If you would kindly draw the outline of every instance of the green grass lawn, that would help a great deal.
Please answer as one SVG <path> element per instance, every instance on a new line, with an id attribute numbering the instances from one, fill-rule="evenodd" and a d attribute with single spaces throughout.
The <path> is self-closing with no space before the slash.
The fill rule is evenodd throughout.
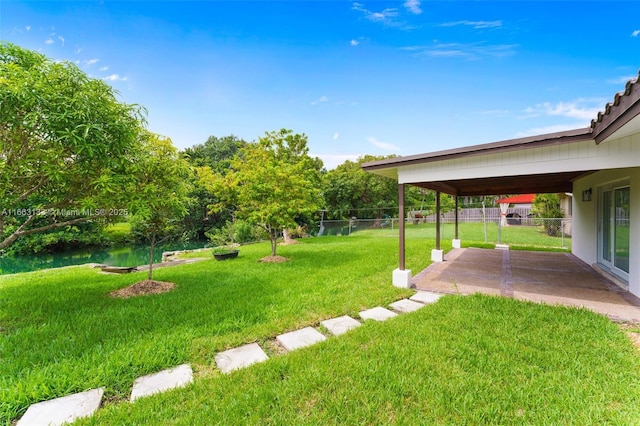
<path id="1" fill-rule="evenodd" d="M 359 310 L 386 304 L 413 293 L 390 286 L 391 271 L 397 267 L 397 239 L 356 234 L 349 237 L 327 237 L 303 240 L 301 244 L 278 248 L 279 253 L 293 260 L 282 264 L 262 264 L 257 261 L 269 252 L 267 243 L 244 246 L 238 259 L 224 262 L 208 261 L 157 270 L 153 278 L 176 283 L 176 289 L 170 293 L 129 299 L 112 299 L 107 294 L 144 278 L 144 273 L 129 275 L 107 275 L 88 268 L 78 267 L 0 277 L 0 423 L 11 424 L 33 403 L 97 387 L 105 387 L 106 406 L 89 424 L 218 424 L 297 423 L 316 424 L 517 423 L 630 424 L 640 417 L 640 355 L 623 333 L 607 319 L 583 310 L 550 307 L 488 297 L 448 297 L 417 313 L 403 315 L 386 323 L 368 323 L 348 334 L 223 377 L 215 368 L 215 353 L 249 342 L 267 343 L 277 334 L 318 323 L 324 319 L 347 314 L 356 317 Z M 128 398 L 134 378 L 188 362 L 197 370 L 193 386 L 128 404 Z M 420 238 L 408 238 L 407 267 L 417 272 L 426 267 L 433 241 Z"/>
<path id="2" fill-rule="evenodd" d="M 548 250 L 555 251 L 571 251 L 571 237 L 549 237 L 542 226 L 515 226 L 502 227 L 500 231 L 500 242 L 509 245 L 511 249 L 544 251 Z M 463 247 L 493 248 L 498 241 L 498 228 L 496 223 L 486 223 L 487 235 L 486 243 L 483 223 L 474 222 L 472 223 L 459 223 L 459 237 L 462 241 Z M 435 223 L 413 225 L 407 224 L 405 234 L 407 239 L 423 239 L 428 240 L 430 244 L 434 244 L 435 238 Z M 397 227 L 393 229 L 369 229 L 356 231 L 354 235 L 398 237 Z M 441 224 L 441 240 L 444 246 L 450 247 L 450 241 L 455 237 L 455 225 L 451 223 Z"/>
<path id="3" fill-rule="evenodd" d="M 127 398 L 134 378 L 185 362 L 211 368 L 215 353 L 240 344 L 268 339 L 280 333 L 344 314 L 356 315 L 359 310 L 391 302 L 412 293 L 390 286 L 391 271 L 397 267 L 397 245 L 393 239 L 335 238 L 309 239 L 300 244 L 279 248 L 278 253 L 293 260 L 283 264 L 262 264 L 257 260 L 270 253 L 267 243 L 243 246 L 240 256 L 233 261 L 219 262 L 213 260 L 156 270 L 154 279 L 174 282 L 178 288 L 169 293 L 125 300 L 110 298 L 108 293 L 145 278 L 145 272 L 129 275 L 106 275 L 85 266 L 4 276 L 0 278 L 0 423 L 5 423 L 23 413 L 30 404 L 94 387 L 105 386 L 108 398 Z M 417 271 L 427 266 L 427 258 L 415 247 L 407 264 Z"/>
<path id="4" fill-rule="evenodd" d="M 132 241 L 131 232 L 131 224 L 128 222 L 119 222 L 117 223 L 111 224 L 105 227 L 104 233 L 111 242 L 115 244 L 123 244 Z"/>
<path id="5" fill-rule="evenodd" d="M 616 326 L 605 318 L 584 310 L 552 307 L 485 296 L 447 296 L 436 304 L 382 323 L 370 322 L 344 335 L 225 376 L 211 376 L 197 380 L 188 388 L 140 400 L 134 404 L 111 405 L 83 424 L 222 424 L 307 424 L 311 425 L 352 424 L 550 424 L 636 424 L 640 415 L 640 355 Z"/>

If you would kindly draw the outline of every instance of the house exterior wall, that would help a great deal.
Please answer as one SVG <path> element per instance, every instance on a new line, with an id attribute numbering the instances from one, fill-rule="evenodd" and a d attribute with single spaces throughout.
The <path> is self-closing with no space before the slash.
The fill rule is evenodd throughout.
<path id="1" fill-rule="evenodd" d="M 405 166 L 398 168 L 398 182 L 402 184 L 421 182 L 492 177 L 579 171 L 586 170 L 598 170 L 637 166 L 640 153 L 639 135 L 635 134 L 612 141 L 608 141 L 597 145 L 591 140 L 490 154 L 485 154 Z"/>

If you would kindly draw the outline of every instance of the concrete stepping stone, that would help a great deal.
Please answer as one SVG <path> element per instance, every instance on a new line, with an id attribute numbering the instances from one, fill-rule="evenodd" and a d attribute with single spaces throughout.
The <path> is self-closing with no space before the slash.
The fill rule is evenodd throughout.
<path id="1" fill-rule="evenodd" d="M 424 307 L 425 305 L 421 303 L 407 299 L 403 299 L 398 301 L 394 302 L 389 305 L 391 307 L 396 311 L 403 313 L 413 312 Z"/>
<path id="2" fill-rule="evenodd" d="M 224 373 L 229 373 L 234 370 L 246 367 L 252 364 L 264 361 L 268 359 L 267 355 L 257 343 L 252 343 L 218 353 L 215 357 L 215 361 L 218 368 Z"/>
<path id="3" fill-rule="evenodd" d="M 381 307 L 376 307 L 371 309 L 359 312 L 360 317 L 365 320 L 370 319 L 378 321 L 384 321 L 390 318 L 397 316 L 397 314 L 385 308 Z"/>
<path id="4" fill-rule="evenodd" d="M 442 294 L 426 291 L 417 291 L 417 293 L 410 297 L 410 301 L 411 300 L 425 304 L 429 304 L 437 302 L 442 296 Z"/>
<path id="5" fill-rule="evenodd" d="M 340 317 L 322 321 L 321 324 L 328 329 L 330 333 L 337 336 L 345 333 L 351 329 L 360 326 L 361 324 L 360 322 L 349 316 L 345 315 Z"/>
<path id="6" fill-rule="evenodd" d="M 172 369 L 164 370 L 160 372 L 137 378 L 134 382 L 130 399 L 132 402 L 141 397 L 147 396 L 172 389 L 185 386 L 193 382 L 193 372 L 189 364 L 183 364 Z"/>
<path id="7" fill-rule="evenodd" d="M 30 406 L 22 417 L 16 424 L 16 426 L 48 425 L 56 426 L 72 422 L 79 418 L 91 416 L 100 406 L 104 391 L 103 387 L 91 390 L 37 403 Z"/>
<path id="8" fill-rule="evenodd" d="M 277 336 L 276 339 L 283 347 L 289 351 L 305 347 L 326 340 L 326 336 L 325 336 L 310 326 L 302 329 Z"/>

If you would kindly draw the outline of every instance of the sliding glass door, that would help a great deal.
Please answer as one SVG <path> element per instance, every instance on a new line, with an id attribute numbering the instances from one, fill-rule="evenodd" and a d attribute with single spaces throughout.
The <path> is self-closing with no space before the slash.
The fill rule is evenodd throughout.
<path id="1" fill-rule="evenodd" d="M 599 247 L 599 263 L 605 266 L 615 274 L 628 281 L 629 265 L 629 255 L 630 243 L 629 239 L 630 221 L 630 186 L 625 186 L 602 188 L 600 193 L 598 233 Z"/>

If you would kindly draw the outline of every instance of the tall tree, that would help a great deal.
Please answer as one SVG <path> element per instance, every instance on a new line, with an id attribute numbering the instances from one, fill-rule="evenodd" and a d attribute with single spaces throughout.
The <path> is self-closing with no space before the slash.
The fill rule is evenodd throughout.
<path id="1" fill-rule="evenodd" d="M 366 219 L 379 219 L 391 208 L 398 208 L 398 183 L 394 180 L 362 171 L 361 165 L 366 162 L 391 158 L 395 156 L 379 156 L 365 155 L 354 161 L 347 161 L 326 173 L 323 177 L 322 191 L 329 219 L 345 219 L 353 216 Z M 418 188 L 409 186 L 406 191 L 406 205 L 411 206 L 420 203 L 422 196 Z M 434 199 L 430 193 L 430 201 Z"/>
<path id="2" fill-rule="evenodd" d="M 213 170 L 224 174 L 230 166 L 232 160 L 247 143 L 247 142 L 233 135 L 223 137 L 209 136 L 207 140 L 202 144 L 198 144 L 184 150 L 190 163 L 195 167 L 209 166 Z"/>
<path id="3" fill-rule="evenodd" d="M 195 176 L 191 179 L 192 187 L 189 197 L 188 213 L 183 220 L 183 225 L 190 238 L 201 239 L 205 237 L 206 232 L 213 228 L 218 229 L 223 228 L 228 221 L 232 220 L 233 211 L 224 210 L 212 214 L 208 207 L 218 202 L 216 196 L 208 191 L 200 183 Z M 202 144 L 198 144 L 183 151 L 191 165 L 195 167 L 207 167 L 222 175 L 226 174 L 230 167 L 231 163 L 242 147 L 246 146 L 247 142 L 233 135 L 221 137 L 211 136 Z"/>
<path id="4" fill-rule="evenodd" d="M 130 178 L 129 168 L 136 162 L 137 145 L 144 121 L 143 111 L 140 107 L 119 102 L 113 89 L 103 81 L 90 78 L 72 63 L 51 61 L 41 54 L 6 43 L 0 43 L 0 250 L 5 249 L 22 236 L 99 218 L 103 220 L 115 219 L 117 215 L 110 214 L 117 207 L 125 207 L 127 192 L 122 190 Z"/>
<path id="5" fill-rule="evenodd" d="M 137 226 L 145 230 L 150 242 L 148 281 L 152 281 L 154 251 L 160 235 L 170 236 L 178 221 L 187 213 L 186 209 L 190 170 L 188 164 L 172 144 L 171 140 L 155 134 L 147 133 L 142 139 L 142 155 L 134 170 L 135 178 L 135 186 L 130 189 L 135 195 L 136 199 L 133 205 L 133 211 Z"/>
<path id="6" fill-rule="evenodd" d="M 232 171 L 223 176 L 206 169 L 199 170 L 205 185 L 222 198 L 216 209 L 231 205 L 237 211 L 237 217 L 262 228 L 269 236 L 271 244 L 271 256 L 276 256 L 278 238 L 284 228 L 296 226 L 295 218 L 316 212 L 320 205 L 320 193 L 319 188 L 322 163 L 319 159 L 309 157 L 306 134 L 295 134 L 290 130 L 282 129 L 278 131 L 268 132 L 256 142 L 245 146 L 231 164 Z"/>

